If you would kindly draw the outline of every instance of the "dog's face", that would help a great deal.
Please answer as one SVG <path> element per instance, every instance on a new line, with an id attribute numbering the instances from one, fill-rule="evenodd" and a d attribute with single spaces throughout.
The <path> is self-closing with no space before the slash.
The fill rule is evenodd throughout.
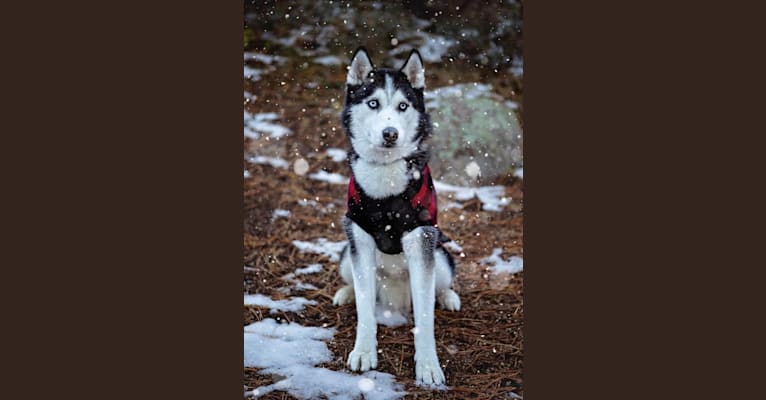
<path id="1" fill-rule="evenodd" d="M 346 103 L 343 113 L 343 123 L 355 152 L 363 159 L 380 164 L 387 164 L 403 158 L 417 150 L 420 144 L 430 133 L 430 119 L 425 111 L 423 98 L 424 82 L 424 67 L 418 51 L 413 51 L 400 70 L 375 69 L 364 49 L 358 49 L 354 56 L 347 77 Z"/>

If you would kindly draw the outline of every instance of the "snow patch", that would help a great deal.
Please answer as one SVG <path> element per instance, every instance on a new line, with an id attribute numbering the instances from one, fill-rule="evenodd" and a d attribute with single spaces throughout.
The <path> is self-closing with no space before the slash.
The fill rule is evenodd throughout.
<path id="1" fill-rule="evenodd" d="M 405 46 L 400 46 L 393 49 L 388 53 L 393 56 L 405 53 L 409 53 L 412 48 L 418 48 L 421 56 L 424 62 L 432 62 L 430 63 L 440 62 L 442 57 L 457 42 L 444 36 L 429 33 L 422 31 L 400 33 L 397 39 L 398 43 L 412 39 L 412 41 Z"/>
<path id="2" fill-rule="evenodd" d="M 291 133 L 290 129 L 278 124 L 267 121 L 275 121 L 278 117 L 276 113 L 264 113 L 252 114 L 244 110 L 244 136 L 253 139 L 258 139 L 263 134 L 267 134 L 273 138 L 279 138 Z"/>
<path id="3" fill-rule="evenodd" d="M 327 66 L 339 65 L 342 64 L 342 60 L 339 57 L 331 55 L 327 55 L 329 56 L 325 56 L 314 58 L 313 61 L 315 63 Z"/>
<path id="4" fill-rule="evenodd" d="M 518 78 L 523 76 L 523 58 L 516 56 L 515 55 L 511 62 L 511 66 L 509 70 L 513 76 Z"/>
<path id="5" fill-rule="evenodd" d="M 277 157 L 259 156 L 253 156 L 246 158 L 248 162 L 256 164 L 266 164 L 271 166 L 275 168 L 286 168 L 290 165 L 286 160 Z"/>
<path id="6" fill-rule="evenodd" d="M 333 25 L 327 25 L 319 27 L 308 25 L 303 25 L 299 28 L 291 29 L 289 36 L 282 38 L 277 37 L 271 32 L 264 32 L 261 36 L 262 39 L 276 43 L 286 47 L 291 47 L 300 55 L 304 57 L 313 57 L 321 54 L 325 54 L 329 51 L 327 46 L 331 40 L 337 37 L 337 32 Z M 320 45 L 316 49 L 306 50 L 301 46 L 296 44 L 297 40 L 301 37 L 311 39 Z"/>
<path id="7" fill-rule="evenodd" d="M 464 251 L 463 248 L 454 241 L 448 241 L 450 242 L 443 243 L 442 246 L 454 252 L 460 253 Z"/>
<path id="8" fill-rule="evenodd" d="M 275 209 L 272 214 L 271 222 L 279 218 L 287 218 L 290 216 L 291 212 L 288 210 L 279 209 Z"/>
<path id="9" fill-rule="evenodd" d="M 317 364 L 333 361 L 333 353 L 329 351 L 325 342 L 332 339 L 335 333 L 335 328 L 304 327 L 296 323 L 279 324 L 272 318 L 246 325 L 244 329 L 244 366 L 259 368 L 259 374 L 276 376 L 280 378 L 277 382 L 245 392 L 246 397 L 259 397 L 276 390 L 285 391 L 296 398 L 305 399 L 325 398 L 332 400 L 359 398 L 382 400 L 399 399 L 405 395 L 402 385 L 395 382 L 393 375 L 370 370 L 362 375 L 357 375 L 316 367 Z"/>
<path id="10" fill-rule="evenodd" d="M 250 62 L 257 62 L 265 64 L 265 68 L 254 68 L 244 64 L 244 78 L 256 81 L 260 80 L 264 74 L 275 71 L 277 69 L 273 65 L 282 65 L 287 61 L 287 57 L 276 56 L 250 52 L 244 52 L 244 59 L 245 63 Z"/>
<path id="11" fill-rule="evenodd" d="M 512 256 L 507 260 L 505 260 L 499 255 L 502 254 L 502 249 L 498 248 L 494 248 L 490 256 L 478 261 L 482 264 L 486 264 L 493 263 L 492 269 L 495 274 L 505 273 L 512 274 L 520 272 L 523 270 L 523 258 L 516 256 Z"/>
<path id="12" fill-rule="evenodd" d="M 320 205 L 316 200 L 303 199 L 299 199 L 297 204 L 303 207 L 310 207 L 314 208 L 318 210 L 322 213 L 326 213 L 336 207 L 335 203 L 330 203 L 325 206 Z"/>
<path id="13" fill-rule="evenodd" d="M 465 187 L 447 184 L 439 181 L 435 181 L 434 185 L 437 192 L 442 192 L 453 193 L 456 200 L 461 201 L 466 201 L 477 197 L 482 203 L 482 209 L 486 211 L 501 211 L 504 206 L 510 204 L 511 199 L 505 196 L 505 187 L 501 185 L 486 186 L 478 187 Z"/>
<path id="14" fill-rule="evenodd" d="M 305 283 L 301 281 L 295 281 L 295 286 L 294 286 L 296 290 L 319 290 L 319 288 L 314 285 L 309 283 Z"/>
<path id="15" fill-rule="evenodd" d="M 250 295 L 244 294 L 244 305 L 256 306 L 269 308 L 271 314 L 281 311 L 289 311 L 296 312 L 304 310 L 305 305 L 314 305 L 318 303 L 313 300 L 308 300 L 302 297 L 295 297 L 284 300 L 274 300 L 261 294 Z"/>
<path id="16" fill-rule="evenodd" d="M 311 274 L 320 272 L 322 269 L 322 264 L 317 263 L 315 264 L 311 264 L 303 268 L 296 269 L 295 274 L 298 275 Z"/>
<path id="17" fill-rule="evenodd" d="M 294 285 L 295 290 L 318 290 L 318 288 L 312 284 L 303 282 L 296 278 L 297 275 L 302 275 L 316 273 L 322 271 L 322 264 L 312 264 L 304 268 L 299 268 L 295 270 L 295 272 L 286 275 L 281 278 L 287 281 Z M 280 288 L 279 291 L 283 293 L 289 293 L 291 288 Z"/>
<path id="18" fill-rule="evenodd" d="M 328 148 L 326 151 L 327 156 L 331 158 L 333 161 L 337 162 L 341 162 L 346 160 L 347 158 L 347 153 L 345 150 L 337 148 Z"/>
<path id="19" fill-rule="evenodd" d="M 335 173 L 329 173 L 321 169 L 319 172 L 307 175 L 312 179 L 329 182 L 329 183 L 334 184 L 348 184 L 349 178 L 339 174 Z"/>
<path id="20" fill-rule="evenodd" d="M 314 200 L 300 199 L 299 198 L 298 203 L 299 205 L 303 207 L 314 207 L 318 206 L 318 202 Z"/>
<path id="21" fill-rule="evenodd" d="M 246 65 L 244 65 L 244 78 L 256 81 L 260 80 L 264 72 L 264 71 L 265 70 L 252 68 Z"/>
<path id="22" fill-rule="evenodd" d="M 288 59 L 286 57 L 274 55 L 270 55 L 252 52 L 244 52 L 244 61 L 255 61 L 270 65 L 276 64 L 277 65 L 282 65 L 286 63 Z"/>
<path id="23" fill-rule="evenodd" d="M 518 177 L 519 178 L 523 179 L 523 168 L 517 168 L 514 172 L 514 176 Z"/>
<path id="24" fill-rule="evenodd" d="M 340 260 L 340 254 L 347 243 L 347 241 L 332 242 L 327 240 L 326 238 L 319 238 L 314 242 L 310 242 L 295 240 L 291 243 L 302 252 L 316 253 L 328 257 L 331 261 L 336 262 Z"/>
<path id="25" fill-rule="evenodd" d="M 244 178 L 250 178 L 251 176 L 250 172 L 248 170 L 244 170 Z"/>

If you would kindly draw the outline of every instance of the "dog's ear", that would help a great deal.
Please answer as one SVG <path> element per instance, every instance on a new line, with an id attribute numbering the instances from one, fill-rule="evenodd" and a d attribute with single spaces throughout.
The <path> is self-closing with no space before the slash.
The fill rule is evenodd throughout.
<path id="1" fill-rule="evenodd" d="M 409 81 L 413 88 L 424 89 L 425 83 L 425 79 L 424 68 L 421 56 L 417 50 L 412 50 L 407 60 L 402 67 L 400 71 L 403 72 Z"/>
<path id="2" fill-rule="evenodd" d="M 347 74 L 347 85 L 359 85 L 363 83 L 365 79 L 374 68 L 374 67 L 366 51 L 363 47 L 359 47 L 356 51 L 352 59 L 352 61 Z"/>

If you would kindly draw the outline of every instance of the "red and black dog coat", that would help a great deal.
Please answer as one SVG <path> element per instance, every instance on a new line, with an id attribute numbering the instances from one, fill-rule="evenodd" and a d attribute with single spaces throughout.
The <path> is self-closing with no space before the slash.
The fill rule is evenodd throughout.
<path id="1" fill-rule="evenodd" d="M 397 254 L 403 252 L 401 240 L 404 234 L 420 226 L 432 226 L 437 227 L 437 198 L 429 168 L 426 164 L 418 179 L 411 181 L 402 194 L 387 197 L 382 199 L 374 199 L 366 195 L 363 189 L 357 185 L 352 174 L 349 184 L 348 193 L 348 210 L 346 216 L 374 238 L 378 249 L 386 254 Z M 449 240 L 441 231 L 438 245 Z"/>

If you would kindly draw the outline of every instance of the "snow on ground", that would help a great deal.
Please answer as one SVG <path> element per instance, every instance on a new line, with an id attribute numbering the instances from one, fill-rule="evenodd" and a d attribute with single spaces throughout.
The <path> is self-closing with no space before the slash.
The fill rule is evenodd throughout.
<path id="1" fill-rule="evenodd" d="M 250 178 L 251 176 L 250 172 L 248 170 L 244 170 L 244 178 Z"/>
<path id="2" fill-rule="evenodd" d="M 281 158 L 276 157 L 260 156 L 252 156 L 247 158 L 248 162 L 256 164 L 266 164 L 270 165 L 275 168 L 287 168 L 290 164 L 285 160 Z"/>
<path id="3" fill-rule="evenodd" d="M 279 209 L 275 209 L 272 214 L 271 222 L 279 218 L 287 218 L 290 216 L 291 212 L 288 210 Z"/>
<path id="4" fill-rule="evenodd" d="M 414 32 L 401 32 L 397 38 L 397 42 L 404 42 L 414 38 L 414 41 L 405 45 L 399 46 L 388 52 L 391 56 L 401 55 L 407 56 L 412 49 L 417 47 L 424 62 L 440 62 L 442 57 L 451 47 L 457 43 L 456 40 L 450 39 L 444 36 L 433 34 L 418 30 Z"/>
<path id="5" fill-rule="evenodd" d="M 516 256 L 512 256 L 507 260 L 505 260 L 499 255 L 502 254 L 502 249 L 498 248 L 494 248 L 492 254 L 488 257 L 478 260 L 482 264 L 486 264 L 493 263 L 492 269 L 495 274 L 506 273 L 511 274 L 521 272 L 523 269 L 523 258 Z"/>
<path id="6" fill-rule="evenodd" d="M 435 181 L 434 185 L 437 192 L 453 193 L 454 199 L 461 201 L 466 201 L 476 197 L 482 202 L 482 209 L 488 211 L 501 211 L 504 206 L 510 204 L 511 199 L 505 196 L 505 187 L 501 185 L 486 186 L 478 187 L 465 187 L 447 184 L 439 181 Z"/>
<path id="7" fill-rule="evenodd" d="M 288 60 L 285 57 L 262 54 L 251 52 L 244 52 L 244 59 L 245 63 L 250 62 L 256 62 L 265 64 L 265 68 L 254 68 L 244 64 L 244 78 L 256 81 L 260 80 L 264 74 L 275 71 L 276 69 L 274 65 L 282 65 Z"/>
<path id="8" fill-rule="evenodd" d="M 273 138 L 279 138 L 291 133 L 290 129 L 280 125 L 270 122 L 276 120 L 278 117 L 276 113 L 264 113 L 252 114 L 244 110 L 244 136 L 254 139 L 258 139 L 263 134 L 267 134 Z"/>
<path id="9" fill-rule="evenodd" d="M 319 172 L 307 175 L 312 179 L 328 182 L 334 184 L 348 184 L 349 178 L 346 177 L 337 173 L 329 173 L 321 169 Z"/>
<path id="10" fill-rule="evenodd" d="M 513 60 L 512 58 L 511 66 L 509 70 L 516 78 L 523 76 L 523 58 L 516 56 L 514 56 Z"/>
<path id="11" fill-rule="evenodd" d="M 325 54 L 329 51 L 327 46 L 331 40 L 337 36 L 337 31 L 334 26 L 330 25 L 319 26 L 303 25 L 299 28 L 291 29 L 289 36 L 281 38 L 268 31 L 264 32 L 260 37 L 264 40 L 279 44 L 285 47 L 290 47 L 300 55 L 304 57 L 313 57 L 321 54 Z M 315 42 L 319 44 L 317 48 L 309 50 L 304 49 L 303 46 L 296 46 L 296 41 L 302 37 L 312 38 Z"/>
<path id="12" fill-rule="evenodd" d="M 322 264 L 311 264 L 303 268 L 296 269 L 295 274 L 298 275 L 311 274 L 320 272 L 322 269 Z"/>
<path id="13" fill-rule="evenodd" d="M 295 279 L 289 279 L 288 281 L 293 284 L 293 286 L 287 287 L 282 287 L 277 289 L 277 291 L 286 295 L 290 294 L 293 290 L 297 291 L 312 290 L 320 290 L 312 284 L 303 282 L 299 280 Z"/>
<path id="14" fill-rule="evenodd" d="M 286 275 L 282 277 L 282 279 L 291 283 L 292 283 L 295 290 L 318 290 L 317 287 L 309 283 L 305 283 L 296 278 L 297 275 L 303 275 L 317 273 L 322 270 L 322 264 L 311 264 L 303 268 L 299 268 L 295 270 L 295 272 Z M 280 288 L 279 291 L 286 294 L 290 292 L 290 288 Z"/>
<path id="15" fill-rule="evenodd" d="M 298 205 L 302 207 L 310 207 L 314 208 L 318 210 L 322 213 L 326 213 L 337 206 L 333 203 L 329 203 L 324 206 L 320 205 L 316 200 L 302 199 L 298 199 Z"/>
<path id="16" fill-rule="evenodd" d="M 523 179 L 523 168 L 517 168 L 514 173 L 514 176 L 518 177 Z"/>
<path id="17" fill-rule="evenodd" d="M 326 151 L 327 156 L 331 158 L 333 161 L 338 162 L 342 162 L 346 160 L 347 158 L 347 153 L 345 150 L 337 148 L 328 148 Z"/>
<path id="18" fill-rule="evenodd" d="M 280 44 L 286 47 L 292 47 L 297 39 L 300 37 L 301 29 L 292 29 L 290 32 L 290 36 L 284 38 L 280 38 L 268 31 L 266 31 L 261 35 L 262 39 L 276 43 Z"/>
<path id="19" fill-rule="evenodd" d="M 443 243 L 443 246 L 452 251 L 462 253 L 464 249 L 453 240 L 445 243 Z"/>
<path id="20" fill-rule="evenodd" d="M 328 257 L 331 261 L 336 262 L 340 260 L 340 254 L 347 243 L 347 241 L 332 242 L 327 240 L 326 238 L 319 238 L 314 242 L 310 242 L 295 240 L 291 243 L 302 252 L 317 253 Z"/>
<path id="21" fill-rule="evenodd" d="M 315 399 L 324 397 L 329 400 L 354 399 L 361 398 L 379 400 L 399 399 L 405 395 L 402 385 L 395 382 L 393 375 L 375 371 L 369 371 L 361 375 L 357 375 L 316 367 L 317 364 L 332 361 L 334 355 L 328 348 L 325 341 L 333 339 L 335 328 L 304 327 L 295 322 L 279 324 L 274 319 L 266 319 L 244 326 L 244 366 L 259 368 L 259 374 L 270 375 L 279 380 L 273 384 L 256 388 L 246 392 L 244 396 L 257 398 L 275 390 L 284 391 L 299 399 Z"/>
<path id="22" fill-rule="evenodd" d="M 257 61 L 268 65 L 272 65 L 274 64 L 278 65 L 282 65 L 287 62 L 287 58 L 285 57 L 274 55 L 270 55 L 252 52 L 244 52 L 244 61 Z"/>
<path id="23" fill-rule="evenodd" d="M 292 311 L 294 312 L 303 311 L 305 305 L 314 305 L 318 303 L 313 300 L 308 300 L 302 297 L 295 297 L 284 300 L 274 300 L 261 294 L 256 294 L 252 295 L 244 294 L 244 305 L 248 305 L 266 307 L 270 309 L 270 313 L 275 313 L 279 311 Z"/>
<path id="24" fill-rule="evenodd" d="M 326 56 L 318 57 L 314 59 L 313 58 L 313 62 L 319 64 L 327 66 L 338 65 L 342 64 L 342 61 L 339 57 L 335 56 L 330 55 Z"/>
<path id="25" fill-rule="evenodd" d="M 320 204 L 317 201 L 313 200 L 303 199 L 299 199 L 298 202 L 299 205 L 303 207 L 316 207 Z"/>
<path id="26" fill-rule="evenodd" d="M 260 80 L 262 75 L 264 71 L 265 70 L 252 68 L 246 65 L 244 65 L 244 78 L 246 79 L 250 79 L 256 81 Z"/>
<path id="27" fill-rule="evenodd" d="M 295 289 L 298 290 L 319 290 L 319 288 L 312 284 L 299 281 L 295 282 Z"/>

